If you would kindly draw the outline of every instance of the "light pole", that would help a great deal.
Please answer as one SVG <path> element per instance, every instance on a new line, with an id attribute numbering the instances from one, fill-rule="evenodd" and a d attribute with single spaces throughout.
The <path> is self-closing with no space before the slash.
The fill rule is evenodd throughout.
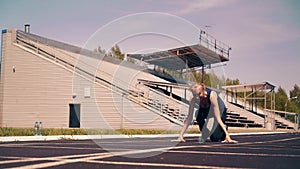
<path id="1" fill-rule="evenodd" d="M 293 97 L 288 99 L 285 104 L 284 107 L 285 107 L 285 111 L 286 113 L 287 109 L 287 104 L 289 101 L 299 98 L 296 96 Z M 287 118 L 287 114 L 285 113 L 285 118 L 286 120 Z"/>
<path id="2" fill-rule="evenodd" d="M 290 101 L 298 98 L 296 95 L 295 97 L 289 98 L 286 102 L 284 106 L 285 106 L 285 112 L 287 108 L 287 103 Z"/>

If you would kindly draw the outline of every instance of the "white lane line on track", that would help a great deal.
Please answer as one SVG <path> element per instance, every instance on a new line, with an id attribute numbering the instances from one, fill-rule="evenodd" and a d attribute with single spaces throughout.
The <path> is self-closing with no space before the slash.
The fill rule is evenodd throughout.
<path id="1" fill-rule="evenodd" d="M 99 147 L 91 148 L 79 147 L 75 147 L 59 146 L 37 146 L 39 145 L 31 146 L 26 146 L 18 145 L 14 146 L 9 145 L 5 146 L 1 146 L 0 148 L 3 147 L 8 148 L 12 147 L 10 148 L 28 148 L 43 149 L 64 149 L 79 150 L 97 150 L 97 149 L 101 150 L 103 149 Z"/>
<path id="2" fill-rule="evenodd" d="M 164 167 L 181 168 L 199 168 L 204 169 L 208 168 L 213 169 L 221 169 L 219 168 L 226 169 L 238 169 L 240 168 L 228 167 L 211 166 L 197 165 L 193 165 L 179 164 L 161 163 L 156 163 L 134 162 L 125 162 L 107 161 L 89 160 L 86 162 L 102 164 L 120 165 L 140 166 L 158 167 Z M 243 169 L 245 169 L 244 167 Z"/>
<path id="3" fill-rule="evenodd" d="M 83 162 L 85 162 L 89 160 L 100 159 L 107 158 L 115 156 L 114 155 L 110 153 L 100 153 L 98 157 L 97 154 L 90 154 L 90 157 L 79 158 L 73 159 L 65 159 L 65 155 L 64 158 L 58 157 L 51 157 L 51 160 L 54 160 L 54 162 L 48 162 L 37 164 L 23 166 L 10 168 L 11 169 L 34 169 L 50 167 L 72 163 Z M 48 158 L 39 158 L 41 159 L 36 159 L 39 161 L 47 159 Z M 48 159 L 49 161 L 49 158 Z"/>
<path id="4" fill-rule="evenodd" d="M 283 146 L 279 146 L 263 147 L 255 147 L 258 145 L 245 145 L 242 147 L 243 146 L 237 147 L 230 146 L 230 147 L 225 146 L 227 147 L 222 147 L 222 149 L 241 149 L 254 150 L 258 150 L 263 151 L 261 150 L 269 151 L 273 151 L 277 149 L 281 149 L 284 148 L 286 150 L 297 151 L 298 148 L 299 150 L 299 146 L 290 147 L 289 145 L 289 147 Z M 214 147 L 209 147 L 212 148 L 216 148 Z"/>
<path id="5" fill-rule="evenodd" d="M 272 143 L 280 142 L 289 141 L 296 140 L 300 140 L 300 137 L 293 137 L 291 138 L 284 138 L 276 140 L 262 141 L 253 142 L 253 144 L 257 144 Z"/>
<path id="6" fill-rule="evenodd" d="M 300 158 L 300 155 L 284 154 L 272 154 L 256 153 L 244 153 L 228 152 L 219 152 L 213 151 L 215 152 L 201 151 L 179 151 L 171 150 L 167 152 L 170 153 L 178 153 L 195 154 L 212 155 L 227 155 L 244 156 L 253 156 L 270 157 L 293 157 Z"/>
<path id="7" fill-rule="evenodd" d="M 18 167 L 10 168 L 13 169 L 25 169 L 40 168 L 51 167 L 61 165 L 78 162 L 86 162 L 91 160 L 95 161 L 96 160 L 118 156 L 134 154 L 148 153 L 150 152 L 159 151 L 164 152 L 172 148 L 175 149 L 192 148 L 201 147 L 201 143 L 200 145 L 198 144 L 199 145 L 189 146 L 188 146 L 168 147 L 164 148 L 146 149 L 142 150 L 136 150 L 121 152 L 115 152 L 112 154 L 108 154 L 102 155 L 105 153 L 100 153 L 99 157 L 92 154 L 89 154 L 94 156 L 90 157 L 73 159 L 66 159 L 66 157 L 71 157 L 69 156 L 63 156 L 55 157 L 51 157 L 51 160 L 54 160 L 54 162 L 47 162 L 39 164 L 36 164 Z M 49 160 L 49 158 L 35 158 L 31 159 L 31 158 L 26 161 L 26 159 L 16 160 L 14 161 L 17 162 L 23 162 L 36 161 Z"/>
<path id="8" fill-rule="evenodd" d="M 88 157 L 82 157 L 76 156 L 79 158 L 75 159 L 65 159 L 69 157 L 67 156 L 51 157 L 51 160 L 53 160 L 56 162 L 49 162 L 38 164 L 28 165 L 19 167 L 15 167 L 14 169 L 39 168 L 51 167 L 65 164 L 81 162 L 86 162 L 91 161 L 89 162 L 95 161 L 101 159 L 113 157 L 118 156 L 135 154 L 148 153 L 156 151 L 164 152 L 169 150 L 172 149 L 171 151 L 177 150 L 180 149 L 195 148 L 208 147 L 217 147 L 227 145 L 232 145 L 236 146 L 243 145 L 251 145 L 256 144 L 271 143 L 295 140 L 300 139 L 299 137 L 296 137 L 292 138 L 283 139 L 267 141 L 252 142 L 233 144 L 224 144 L 208 145 L 196 144 L 198 145 L 182 146 L 173 147 L 157 148 L 152 149 L 136 150 L 122 152 L 104 153 L 100 153 L 85 155 Z M 34 161 L 38 160 L 38 161 L 47 159 L 48 160 L 50 159 L 47 157 L 45 158 L 38 158 Z M 132 162 L 132 165 L 138 165 L 140 164 L 136 163 Z M 129 165 L 130 163 L 123 162 L 124 164 Z M 155 165 L 155 163 L 149 163 L 149 165 Z M 165 167 L 167 167 L 167 163 Z M 174 164 L 170 164 L 168 165 L 172 165 Z M 77 155 L 72 155 L 75 156 Z M 27 161 L 22 161 L 25 162 Z M 109 162 L 104 162 L 107 163 Z M 156 164 L 159 165 L 161 164 Z"/>
<path id="9" fill-rule="evenodd" d="M 40 161 L 49 160 L 49 159 L 54 160 L 62 160 L 72 158 L 81 158 L 93 156 L 98 156 L 112 154 L 111 153 L 106 153 L 108 152 L 104 153 L 96 153 L 92 154 L 74 155 L 68 155 L 64 156 L 48 157 L 16 157 L 0 156 L 0 158 L 7 159 L 16 159 L 14 160 L 0 161 L 0 165 L 1 164 L 18 163 L 23 162 Z"/>
<path id="10" fill-rule="evenodd" d="M 24 166 L 11 168 L 12 169 L 25 169 L 40 168 L 51 167 L 65 164 L 81 162 L 85 162 L 91 160 L 96 160 L 113 157 L 118 156 L 120 156 L 134 154 L 148 153 L 156 151 L 164 152 L 174 147 L 168 147 L 164 148 L 145 149 L 141 150 L 135 150 L 120 152 L 114 152 L 103 155 L 105 153 L 100 153 L 98 157 L 96 154 L 91 154 L 90 153 L 91 157 L 87 157 L 74 159 L 66 159 L 66 156 L 52 157 L 51 156 L 51 160 L 54 160 L 54 162 L 47 162 L 39 164 L 28 165 Z M 29 159 L 29 161 L 26 161 L 26 159 L 16 160 L 14 161 L 18 162 L 23 162 L 36 161 L 49 160 L 49 158 L 36 158 L 32 159 Z M 177 149 L 184 148 L 189 148 L 198 147 L 198 145 L 196 146 L 185 146 L 175 147 Z M 9 161 L 6 162 L 9 163 Z"/>

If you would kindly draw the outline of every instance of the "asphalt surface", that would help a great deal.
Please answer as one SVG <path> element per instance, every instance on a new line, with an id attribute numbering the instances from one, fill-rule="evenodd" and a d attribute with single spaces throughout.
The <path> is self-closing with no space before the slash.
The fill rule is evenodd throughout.
<path id="1" fill-rule="evenodd" d="M 279 168 L 300 168 L 300 133 L 283 133 L 279 134 L 268 134 L 234 135 L 231 137 L 240 142 L 236 144 L 204 142 L 199 144 L 197 137 L 188 137 L 186 143 L 180 143 L 175 141 L 176 138 L 164 138 L 160 137 L 154 138 L 123 138 L 109 139 L 87 140 L 72 140 L 38 141 L 8 142 L 0 143 L 0 168 L 51 168 L 55 169 L 68 168 L 74 169 L 97 168 L 120 168 L 124 169 L 129 168 L 196 168 L 270 168 L 274 169 Z"/>

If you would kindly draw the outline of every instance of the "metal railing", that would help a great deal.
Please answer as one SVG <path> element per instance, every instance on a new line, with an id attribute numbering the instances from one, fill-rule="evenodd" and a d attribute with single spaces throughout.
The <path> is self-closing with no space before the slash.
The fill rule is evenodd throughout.
<path id="1" fill-rule="evenodd" d="M 161 115 L 166 116 L 173 118 L 173 122 L 175 122 L 181 125 L 182 125 L 187 115 L 188 111 L 188 106 L 186 103 L 182 102 L 155 90 L 149 87 L 139 83 L 139 87 L 140 85 L 139 91 L 136 95 L 138 99 L 142 101 L 142 103 L 147 105 L 156 110 L 160 112 Z"/>
<path id="2" fill-rule="evenodd" d="M 281 123 L 284 123 L 282 125 L 284 125 L 284 126 L 280 126 L 280 125 L 276 126 L 275 124 L 276 127 L 288 128 L 289 127 L 288 123 L 292 123 L 293 123 L 293 128 L 297 130 L 298 128 L 298 114 L 293 112 L 288 112 L 284 111 L 276 110 L 265 109 L 268 115 L 272 117 L 274 117 L 274 121 L 276 119 L 281 119 L 279 120 L 281 121 L 277 120 Z M 290 119 L 286 119 L 281 116 L 281 114 L 285 115 L 289 115 L 294 117 L 292 122 L 291 120 L 290 122 Z M 288 124 L 284 124 L 285 123 L 286 123 Z"/>
<path id="3" fill-rule="evenodd" d="M 200 45 L 201 45 L 213 51 L 218 54 L 226 57 L 229 58 L 229 55 L 231 48 L 230 46 L 220 41 L 216 40 L 213 36 L 202 30 L 200 32 L 200 38 L 199 36 L 200 43 L 199 41 Z"/>
<path id="4" fill-rule="evenodd" d="M 67 69 L 72 72 L 82 77 L 106 88 L 117 94 L 121 97 L 125 97 L 134 102 L 170 120 L 180 125 L 182 125 L 187 113 L 188 105 L 154 90 L 148 87 L 144 89 L 132 85 L 122 80 L 114 78 L 114 84 L 108 80 L 113 78 L 111 74 L 108 73 L 101 70 L 98 70 L 94 67 L 97 71 L 96 75 L 83 69 L 82 67 L 77 67 L 75 64 L 76 59 L 72 55 L 62 51 L 43 44 L 41 44 L 37 41 L 27 39 L 20 34 L 17 38 L 17 43 L 18 43 L 32 50 L 32 52 L 43 55 L 54 62 L 58 62 L 63 65 Z M 126 89 L 119 86 L 118 84 L 125 84 L 130 88 Z M 80 63 L 87 67 L 92 66 L 87 63 Z"/>

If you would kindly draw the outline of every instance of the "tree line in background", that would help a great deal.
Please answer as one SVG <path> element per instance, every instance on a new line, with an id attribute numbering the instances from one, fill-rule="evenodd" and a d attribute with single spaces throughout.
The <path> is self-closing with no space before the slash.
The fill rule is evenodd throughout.
<path id="1" fill-rule="evenodd" d="M 299 85 L 295 84 L 293 89 L 289 91 L 289 97 L 285 90 L 280 86 L 279 86 L 277 91 L 275 91 L 275 98 L 276 102 L 275 106 L 275 110 L 283 111 L 300 113 L 300 90 Z M 233 85 L 237 85 L 241 84 L 239 79 L 233 79 L 217 76 L 212 70 L 208 73 L 204 70 L 204 84 L 213 88 L 219 89 L 223 86 Z M 180 78 L 186 81 L 194 80 L 199 83 L 203 82 L 202 81 L 202 71 L 198 71 L 193 68 L 188 72 L 186 73 L 175 71 L 168 70 L 161 67 L 154 67 L 154 70 L 166 74 L 175 78 Z M 124 60 L 125 56 L 118 45 L 115 45 L 107 52 L 99 46 L 94 52 L 100 53 L 117 59 Z M 264 102 L 256 102 L 258 107 L 264 107 Z M 261 92 L 257 92 L 257 96 L 261 95 L 262 96 L 265 94 Z M 267 102 L 270 102 L 271 99 L 270 96 L 267 96 Z M 133 59 L 129 61 L 134 63 Z M 270 109 L 270 107 L 266 107 Z"/>
<path id="2" fill-rule="evenodd" d="M 292 90 L 289 91 L 289 96 L 287 93 L 280 85 L 276 91 L 275 89 L 275 110 L 290 112 L 300 113 L 300 90 L 299 85 L 295 84 Z M 220 85 L 221 86 L 237 85 L 241 84 L 239 80 L 240 79 L 232 79 L 228 78 L 224 80 L 226 78 L 222 77 L 218 77 L 213 71 L 209 73 L 204 72 L 204 84 L 218 89 Z M 201 79 L 202 74 L 198 72 L 193 72 L 197 82 L 201 82 L 202 77 Z M 257 101 L 256 104 L 259 107 L 264 107 L 264 102 L 262 101 Z M 261 92 L 257 92 L 256 95 L 258 97 L 263 97 L 265 93 Z M 266 97 L 267 102 L 271 102 L 271 96 L 267 94 L 267 99 Z M 241 93 L 237 94 L 241 97 L 243 97 L 244 93 Z M 271 110 L 270 104 L 267 104 L 267 108 Z M 249 94 L 251 93 L 247 93 L 247 95 Z"/>
<path id="3" fill-rule="evenodd" d="M 109 56 L 117 59 L 124 60 L 125 56 L 124 52 L 123 54 L 119 46 L 117 45 L 116 45 L 112 47 L 108 52 L 107 54 L 106 50 L 101 48 L 101 46 L 100 46 L 96 49 L 94 49 L 94 53 L 95 52 Z"/>

